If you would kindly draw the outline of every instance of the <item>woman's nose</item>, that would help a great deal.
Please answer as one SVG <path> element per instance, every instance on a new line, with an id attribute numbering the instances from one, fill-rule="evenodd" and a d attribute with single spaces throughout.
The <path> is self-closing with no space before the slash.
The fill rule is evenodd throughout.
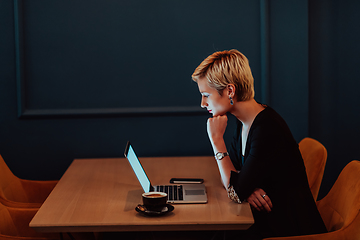
<path id="1" fill-rule="evenodd" d="M 206 108 L 207 105 L 206 100 L 205 102 L 203 97 L 201 100 L 201 108 Z"/>

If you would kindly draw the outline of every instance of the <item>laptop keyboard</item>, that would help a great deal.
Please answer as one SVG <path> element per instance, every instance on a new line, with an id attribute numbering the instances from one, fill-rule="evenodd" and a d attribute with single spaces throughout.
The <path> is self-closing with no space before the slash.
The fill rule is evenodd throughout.
<path id="1" fill-rule="evenodd" d="M 163 192 L 167 193 L 168 197 L 168 200 L 183 200 L 183 189 L 182 185 L 158 185 L 160 186 L 155 186 L 155 191 L 162 192 Z"/>

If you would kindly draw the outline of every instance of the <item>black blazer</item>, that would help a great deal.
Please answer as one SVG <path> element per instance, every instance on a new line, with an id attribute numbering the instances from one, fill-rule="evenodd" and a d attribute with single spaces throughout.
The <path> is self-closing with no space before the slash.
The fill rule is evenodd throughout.
<path id="1" fill-rule="evenodd" d="M 231 172 L 230 183 L 234 188 L 239 197 L 242 201 L 247 199 L 256 188 L 262 188 L 270 198 L 273 204 L 272 211 L 269 213 L 252 209 L 255 223 L 250 231 L 254 231 L 262 237 L 275 237 L 313 234 L 327 232 L 326 228 L 318 211 L 314 200 L 310 190 L 303 160 L 296 141 L 294 139 L 286 123 L 279 114 L 275 112 L 272 108 L 266 107 L 263 111 L 258 114 L 253 123 L 250 129 L 246 143 L 245 156 L 242 157 L 241 131 L 242 127 L 242 123 L 238 121 L 237 126 L 231 146 L 230 153 L 230 157 L 236 169 L 241 172 Z"/>

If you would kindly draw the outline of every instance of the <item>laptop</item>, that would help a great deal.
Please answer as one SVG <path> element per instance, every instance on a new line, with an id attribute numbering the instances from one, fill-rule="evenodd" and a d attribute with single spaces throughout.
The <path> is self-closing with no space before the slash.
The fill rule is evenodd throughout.
<path id="1" fill-rule="evenodd" d="M 154 191 L 165 192 L 168 194 L 168 203 L 207 203 L 207 196 L 206 189 L 204 184 L 178 184 L 180 185 L 172 184 L 154 186 L 153 187 L 146 173 L 133 149 L 132 145 L 128 141 L 125 151 L 124 155 L 128 160 L 143 189 L 145 193 L 146 192 Z"/>

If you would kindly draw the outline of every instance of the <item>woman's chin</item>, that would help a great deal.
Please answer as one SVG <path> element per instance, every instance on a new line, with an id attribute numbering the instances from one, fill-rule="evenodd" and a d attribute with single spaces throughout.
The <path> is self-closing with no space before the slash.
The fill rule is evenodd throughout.
<path id="1" fill-rule="evenodd" d="M 217 112 L 217 113 L 214 112 L 210 113 L 214 116 L 212 117 L 222 116 L 228 114 L 225 112 L 219 112 L 221 113 Z"/>

